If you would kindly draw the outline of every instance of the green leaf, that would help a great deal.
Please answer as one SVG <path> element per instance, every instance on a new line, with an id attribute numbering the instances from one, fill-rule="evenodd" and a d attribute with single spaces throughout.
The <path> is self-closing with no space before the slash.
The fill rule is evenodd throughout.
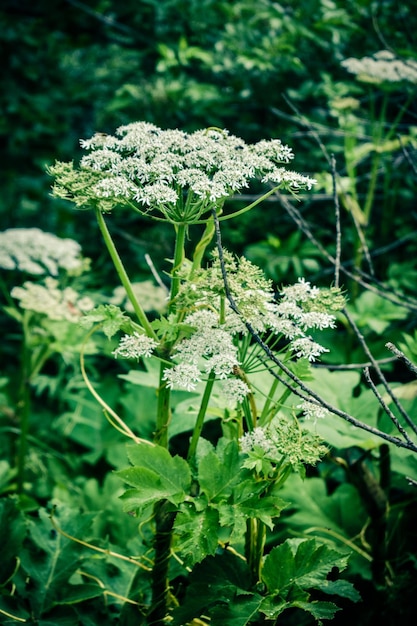
<path id="1" fill-rule="evenodd" d="M 218 445 L 216 451 L 211 451 L 200 460 L 198 471 L 199 481 L 201 491 L 206 495 L 209 501 L 217 502 L 228 499 L 232 493 L 235 486 L 240 482 L 241 478 L 242 461 L 240 457 L 237 442 L 221 440 Z"/>
<path id="2" fill-rule="evenodd" d="M 324 537 L 332 537 L 339 536 L 341 541 L 345 538 L 353 537 L 359 534 L 367 519 L 367 514 L 357 490 L 353 485 L 346 483 L 341 485 L 329 496 L 326 490 L 326 482 L 319 478 L 311 478 L 302 482 L 295 476 L 290 476 L 281 491 L 282 497 L 291 501 L 291 506 L 295 511 L 292 516 L 287 518 L 286 522 L 298 536 L 302 533 L 322 533 Z"/>
<path id="3" fill-rule="evenodd" d="M 39 513 L 39 519 L 29 520 L 29 529 L 30 541 L 27 541 L 20 555 L 23 568 L 27 575 L 27 580 L 31 583 L 18 590 L 24 598 L 30 592 L 29 598 L 33 615 L 38 618 L 54 607 L 66 594 L 70 587 L 68 582 L 71 576 L 81 564 L 82 556 L 82 547 L 77 543 L 56 532 L 53 527 L 47 512 L 41 509 Z M 78 510 L 74 511 L 64 509 L 59 511 L 58 524 L 71 536 L 87 539 L 90 527 L 94 514 L 80 514 Z"/>
<path id="4" fill-rule="evenodd" d="M 361 597 L 357 590 L 354 588 L 353 584 L 345 580 L 338 580 L 334 581 L 326 580 L 321 584 L 316 586 L 317 589 L 329 595 L 337 595 L 341 597 L 345 597 L 353 602 L 357 602 L 361 600 Z"/>
<path id="5" fill-rule="evenodd" d="M 191 473 L 187 462 L 179 456 L 172 457 L 168 450 L 160 446 L 135 445 L 128 447 L 128 456 L 134 467 L 118 471 L 117 475 L 134 488 L 127 491 L 122 497 L 126 503 L 125 509 L 134 508 L 141 508 L 161 499 L 166 499 L 174 504 L 178 504 L 184 500 L 190 489 L 191 483 Z"/>
<path id="6" fill-rule="evenodd" d="M 332 619 L 337 611 L 340 610 L 334 603 L 329 602 L 317 601 L 311 602 L 296 602 L 292 603 L 293 607 L 301 609 L 311 614 L 316 620 L 327 619 Z"/>
<path id="7" fill-rule="evenodd" d="M 0 582 L 0 586 L 6 583 L 18 566 L 18 557 L 26 532 L 26 525 L 25 520 L 21 512 L 17 508 L 13 499 L 2 499 L 0 502 L 0 535 L 1 557 Z"/>
<path id="8" fill-rule="evenodd" d="M 206 508 L 201 511 L 197 511 L 191 504 L 181 509 L 176 518 L 174 528 L 175 532 L 179 536 L 176 540 L 176 548 L 180 554 L 186 565 L 191 567 L 197 563 L 201 562 L 204 558 L 210 555 L 214 555 L 218 546 L 218 537 L 219 515 L 215 509 L 211 508 Z"/>
<path id="9" fill-rule="evenodd" d="M 332 568 L 337 566 L 340 571 L 347 567 L 347 557 L 330 548 L 325 544 L 317 544 L 315 539 L 304 540 L 300 539 L 289 539 L 282 544 L 274 548 L 268 555 L 265 560 L 262 572 L 262 580 L 267 585 L 269 592 L 279 594 L 281 598 L 288 599 L 292 586 L 296 585 L 303 590 L 307 590 L 321 585 Z"/>
<path id="10" fill-rule="evenodd" d="M 275 619 L 284 611 L 289 608 L 299 608 L 311 614 L 316 619 L 331 619 L 338 609 L 334 603 L 325 602 L 309 601 L 310 595 L 309 590 L 316 589 L 336 594 L 340 591 L 344 597 L 352 597 L 355 601 L 359 599 L 359 595 L 355 593 L 349 583 L 333 586 L 331 581 L 327 581 L 327 576 L 334 567 L 343 570 L 347 564 L 347 558 L 324 544 L 317 544 L 315 540 L 290 539 L 272 550 L 266 558 L 262 572 L 262 579 L 268 589 L 269 594 L 262 603 L 260 611 L 271 619 Z"/>
<path id="11" fill-rule="evenodd" d="M 120 308 L 114 305 L 100 305 L 89 312 L 81 319 L 80 324 L 85 328 L 91 328 L 96 323 L 101 323 L 101 327 L 105 335 L 110 339 L 118 331 L 122 328 L 126 330 L 132 326 L 132 322 L 128 316 L 122 312 Z"/>
<path id="12" fill-rule="evenodd" d="M 182 606 L 173 611 L 173 626 L 181 626 L 203 615 L 213 616 L 212 625 L 217 626 L 244 626 L 255 615 L 262 600 L 260 595 L 252 593 L 249 589 L 250 574 L 246 562 L 228 552 L 208 557 L 201 563 L 196 565 L 190 574 L 186 596 Z"/>
<path id="13" fill-rule="evenodd" d="M 66 591 L 65 595 L 62 599 L 57 601 L 57 604 L 64 605 L 71 604 L 75 604 L 97 597 L 102 595 L 103 589 L 99 585 L 90 583 L 77 584 L 79 585 L 72 584 Z"/>

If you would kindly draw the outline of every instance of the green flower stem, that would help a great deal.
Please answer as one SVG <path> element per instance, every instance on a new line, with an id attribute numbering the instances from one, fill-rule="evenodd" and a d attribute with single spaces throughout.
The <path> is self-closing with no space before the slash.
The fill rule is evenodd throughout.
<path id="1" fill-rule="evenodd" d="M 200 240 L 196 246 L 194 251 L 192 268 L 191 273 L 191 278 L 196 270 L 200 269 L 203 256 L 207 247 L 212 240 L 215 233 L 214 219 L 211 217 L 207 220 L 205 229 L 202 236 Z"/>
<path id="2" fill-rule="evenodd" d="M 264 524 L 258 519 L 247 519 L 247 525 L 245 541 L 245 554 L 248 566 L 251 573 L 251 582 L 255 585 L 260 580 L 262 561 L 266 535 L 266 529 Z"/>
<path id="3" fill-rule="evenodd" d="M 27 451 L 28 449 L 28 442 L 30 411 L 30 353 L 27 339 L 29 335 L 28 316 L 23 316 L 23 340 L 21 362 L 21 377 L 17 405 L 17 413 L 20 426 L 20 433 L 18 449 L 17 464 L 17 490 L 20 495 L 23 492 Z"/>
<path id="4" fill-rule="evenodd" d="M 167 387 L 166 383 L 163 379 L 163 375 L 166 368 L 167 367 L 166 362 L 161 362 L 160 367 L 160 375 L 158 391 L 158 398 L 156 422 L 156 427 L 154 437 L 154 443 L 166 447 L 168 446 L 168 429 L 171 417 L 171 408 L 170 404 L 171 396 L 171 390 Z"/>
<path id="5" fill-rule="evenodd" d="M 225 216 L 219 217 L 219 221 L 223 221 L 235 218 L 249 211 L 275 193 L 280 189 L 281 185 L 277 185 L 264 194 L 258 198 L 251 204 L 235 212 Z"/>
<path id="6" fill-rule="evenodd" d="M 192 436 L 190 444 L 188 453 L 187 460 L 190 461 L 195 458 L 197 447 L 198 441 L 200 437 L 202 430 L 206 414 L 209 401 L 215 380 L 215 375 L 214 371 L 211 371 L 208 377 L 200 407 L 197 417 Z"/>
<path id="7" fill-rule="evenodd" d="M 151 589 L 152 595 L 150 608 L 146 618 L 146 623 L 150 626 L 165 626 L 167 622 L 168 607 L 170 595 L 169 576 L 169 567 L 173 529 L 176 514 L 172 509 L 173 505 L 166 500 L 161 500 L 155 504 L 154 510 L 155 520 L 154 553 L 154 563 L 151 578 Z"/>
<path id="8" fill-rule="evenodd" d="M 98 224 L 105 243 L 122 284 L 134 309 L 136 315 L 141 325 L 144 329 L 149 337 L 157 340 L 157 337 L 151 326 L 149 321 L 145 313 L 137 299 L 133 291 L 132 285 L 127 274 L 123 264 L 112 239 L 101 211 L 97 210 L 96 213 Z"/>
<path id="9" fill-rule="evenodd" d="M 274 378 L 271 387 L 260 416 L 259 421 L 262 426 L 267 422 L 269 413 L 277 388 L 279 384 L 279 380 L 276 378 Z"/>
<path id="10" fill-rule="evenodd" d="M 175 306 L 174 302 L 179 290 L 180 280 L 179 271 L 183 263 L 185 256 L 185 240 L 187 229 L 187 224 L 178 224 L 175 226 L 176 230 L 176 236 L 174 256 L 172 273 L 172 277 L 170 297 L 170 306 L 171 308 Z"/>

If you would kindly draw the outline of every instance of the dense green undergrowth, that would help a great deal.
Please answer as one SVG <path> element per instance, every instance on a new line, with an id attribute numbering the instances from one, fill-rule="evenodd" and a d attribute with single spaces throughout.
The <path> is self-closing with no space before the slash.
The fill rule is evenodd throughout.
<path id="1" fill-rule="evenodd" d="M 297 2 L 177 2 L 63 3 L 63 7 L 4 3 L 1 37 L 11 60 L 4 77 L 1 161 L 4 180 L 0 209 L 9 243 L 11 229 L 40 228 L 59 237 L 46 245 L 33 230 L 17 247 L 42 259 L 40 274 L 15 255 L 15 266 L 5 265 L 7 239 L 0 240 L 3 342 L 0 387 L 0 623 L 75 626 L 159 624 L 236 626 L 270 624 L 306 626 L 325 620 L 367 626 L 411 621 L 415 593 L 417 477 L 416 433 L 417 383 L 415 188 L 416 160 L 414 17 L 410 7 L 396 3 L 312 1 L 300 8 Z M 155 223 L 147 211 L 113 210 L 116 201 L 88 197 L 84 207 L 98 207 L 99 224 L 91 211 L 73 211 L 66 198 L 84 193 L 78 186 L 52 200 L 46 166 L 78 157 L 78 138 L 107 132 L 138 119 L 170 129 L 226 128 L 250 144 L 278 137 L 293 147 L 297 157 L 291 168 L 318 180 L 311 191 L 302 190 L 299 202 L 279 189 L 245 212 L 267 189 L 255 180 L 217 208 L 218 225 L 210 210 L 182 233 L 182 244 L 175 246 L 180 228 L 170 213 Z M 161 402 L 161 365 L 182 360 L 174 347 L 194 334 L 196 328 L 180 309 L 213 308 L 212 287 L 226 307 L 228 279 L 239 310 L 245 303 L 235 284 L 239 255 L 246 258 L 239 289 L 265 289 L 270 278 L 277 301 L 301 276 L 327 293 L 340 287 L 347 304 L 344 311 L 333 310 L 335 327 L 307 331 L 323 349 L 319 362 L 295 358 L 285 338 L 266 342 L 272 353 L 253 350 L 267 339 L 256 324 L 242 342 L 227 377 L 249 386 L 251 392 L 231 407 L 207 370 L 193 388 L 175 388 Z M 155 358 L 127 359 L 119 338 L 142 332 L 164 344 Z M 337 412 L 313 416 L 293 393 L 300 383 Z M 269 424 L 274 448 L 241 443 L 244 435 Z M 131 301 L 119 284 L 127 285 L 109 242 L 114 242 L 135 290 Z M 73 267 L 54 254 L 68 236 L 75 243 Z M 279 381 L 268 369 L 280 373 L 281 360 L 291 368 Z M 225 246 L 225 266 L 211 253 Z M 263 270 L 255 278 L 250 273 L 255 265 Z"/>

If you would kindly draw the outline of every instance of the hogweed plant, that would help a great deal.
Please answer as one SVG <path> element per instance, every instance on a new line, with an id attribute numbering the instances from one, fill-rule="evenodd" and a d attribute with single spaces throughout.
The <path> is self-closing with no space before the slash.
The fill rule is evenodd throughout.
<path id="1" fill-rule="evenodd" d="M 88 329 L 86 342 L 100 328 L 110 339 L 119 333 L 113 357 L 132 361 L 132 369 L 145 369 L 150 359 L 159 363 L 156 416 L 139 415 L 135 433 L 99 396 L 87 374 L 84 355 L 80 355 L 84 380 L 114 425 L 133 441 L 126 447 L 131 466 L 117 473 L 128 487 L 123 496 L 126 511 L 137 517 L 140 527 L 148 526 L 152 532 L 151 572 L 137 624 L 243 624 L 278 623 L 280 614 L 290 606 L 309 612 L 318 621 L 331 618 L 337 609 L 335 603 L 315 599 L 315 591 L 357 600 L 358 595 L 348 582 L 327 579 L 334 566 L 343 571 L 348 558 L 313 540 L 292 539 L 271 549 L 267 539 L 286 504 L 280 497 L 280 488 L 293 471 L 304 477 L 306 465 L 315 465 L 326 453 L 326 448 L 315 434 L 303 427 L 303 420 L 324 418 L 328 409 L 307 393 L 302 381 L 308 378 L 309 365 L 327 350 L 310 335 L 335 326 L 335 314 L 345 303 L 338 288 L 319 289 L 300 277 L 296 284 L 276 289 L 258 267 L 222 248 L 221 222 L 240 217 L 278 190 L 297 191 L 311 188 L 315 181 L 286 168 L 294 154 L 278 140 L 264 141 L 251 145 L 221 129 L 211 128 L 190 134 L 177 130 L 162 130 L 149 123 L 139 122 L 119 128 L 115 136 L 100 133 L 80 143 L 87 152 L 78 165 L 57 162 L 50 170 L 55 179 L 53 194 L 96 212 L 98 226 L 131 305 L 129 315 L 115 304 L 101 305 L 83 315 L 82 326 Z M 165 312 L 152 320 L 136 294 L 107 226 L 114 212 L 127 209 L 149 219 L 172 224 L 173 254 Z M 172 390 L 187 392 L 196 418 L 183 455 L 176 454 L 170 431 L 175 425 Z M 232 210 L 225 202 L 256 179 L 269 186 L 265 194 L 244 209 Z M 221 436 L 211 440 L 203 438 L 204 426 L 214 416 L 221 419 Z M 154 419 L 153 440 L 141 436 L 140 425 L 146 419 Z M 200 231 L 200 239 L 190 252 L 188 234 Z"/>
<path id="2" fill-rule="evenodd" d="M 27 454 L 30 426 L 31 398 L 34 386 L 46 363 L 58 353 L 67 362 L 72 361 L 80 348 L 83 335 L 78 324 L 82 315 L 95 306 L 92 299 L 76 289 L 74 283 L 78 277 L 89 269 L 89 260 L 82 257 L 80 244 L 71 239 L 63 239 L 36 228 L 16 228 L 0 232 L 0 268 L 4 269 L 5 280 L 0 280 L 0 287 L 7 304 L 3 310 L 21 326 L 20 370 L 16 387 L 16 420 L 20 427 L 16 468 L 16 484 L 18 493 L 23 494 L 27 471 Z M 11 274 L 14 285 L 10 291 L 7 286 Z"/>

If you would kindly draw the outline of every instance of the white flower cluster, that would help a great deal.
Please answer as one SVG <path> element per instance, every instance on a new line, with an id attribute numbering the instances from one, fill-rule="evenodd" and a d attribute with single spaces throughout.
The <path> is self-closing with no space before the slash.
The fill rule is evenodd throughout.
<path id="1" fill-rule="evenodd" d="M 376 53 L 371 57 L 364 57 L 360 59 L 350 58 L 343 60 L 341 64 L 350 72 L 358 76 L 358 78 L 369 82 L 387 82 L 391 83 L 406 82 L 417 84 L 417 61 L 410 59 L 404 60 L 398 59 L 391 51 L 383 50 Z"/>
<path id="2" fill-rule="evenodd" d="M 132 205 L 139 204 L 145 212 L 159 210 L 167 220 L 191 223 L 236 192 L 248 186 L 252 179 L 258 179 L 294 191 L 305 188 L 310 189 L 315 182 L 310 178 L 288 170 L 281 165 L 287 163 L 294 157 L 291 149 L 279 140 L 262 141 L 251 145 L 223 130 L 211 128 L 189 134 L 179 130 L 163 130 L 148 122 L 139 122 L 118 128 L 115 136 L 99 133 L 87 140 L 81 140 L 81 146 L 90 152 L 81 159 L 79 176 L 66 164 L 57 164 L 49 170 L 56 176 L 55 194 L 66 197 L 81 205 L 95 203 L 105 210 L 110 210 L 114 203 Z"/>
<path id="3" fill-rule="evenodd" d="M 283 461 L 288 462 L 299 471 L 304 463 L 314 465 L 328 451 L 318 436 L 305 430 L 301 430 L 296 420 L 276 419 L 267 427 L 257 427 L 251 432 L 247 433 L 239 439 L 241 450 L 249 456 L 243 467 L 262 469 L 262 465 L 258 463 L 255 459 L 266 459 L 272 463 L 280 465 Z M 273 467 L 266 465 L 268 473 Z"/>
<path id="4" fill-rule="evenodd" d="M 203 374 L 207 374 L 213 371 L 218 379 L 225 380 L 233 373 L 233 369 L 238 366 L 237 349 L 233 342 L 232 335 L 219 325 L 218 315 L 214 311 L 206 309 L 201 309 L 186 316 L 184 323 L 195 328 L 195 332 L 189 337 L 184 339 L 177 345 L 174 357 L 181 362 L 165 370 L 164 378 L 167 382 L 167 386 L 171 388 L 183 388 L 189 391 L 195 389 Z M 236 387 L 236 394 L 242 396 L 242 385 L 238 391 Z"/>
<path id="5" fill-rule="evenodd" d="M 242 452 L 249 453 L 257 448 L 263 451 L 266 455 L 275 453 L 276 447 L 268 431 L 261 427 L 256 427 L 253 431 L 245 433 L 239 440 L 240 445 Z"/>
<path id="6" fill-rule="evenodd" d="M 306 420 L 311 420 L 315 423 L 317 422 L 317 419 L 323 419 L 329 415 L 329 411 L 324 407 L 317 403 L 304 400 L 303 402 L 297 405 L 297 408 L 301 410 Z"/>
<path id="7" fill-rule="evenodd" d="M 45 279 L 44 284 L 25 282 L 22 287 L 14 287 L 11 292 L 11 296 L 17 299 L 22 308 L 46 315 L 50 320 L 66 320 L 72 322 L 78 322 L 82 314 L 87 311 L 93 309 L 94 305 L 93 301 L 87 297 L 80 298 L 79 294 L 73 289 L 69 287 L 61 289 L 57 280 L 51 277 Z"/>
<path id="8" fill-rule="evenodd" d="M 132 335 L 124 335 L 121 339 L 118 346 L 112 353 L 116 358 L 119 357 L 130 359 L 138 359 L 142 357 L 150 357 L 157 346 L 158 342 L 152 338 L 135 331 Z"/>
<path id="9" fill-rule="evenodd" d="M 239 316 L 227 305 L 223 328 L 232 335 L 249 333 L 244 322 L 248 322 L 257 333 L 271 332 L 288 340 L 290 348 L 297 358 L 305 357 L 311 362 L 328 350 L 316 342 L 307 334 L 307 330 L 331 328 L 335 327 L 335 316 L 325 311 L 330 307 L 322 305 L 322 291 L 302 278 L 294 285 L 283 288 L 277 302 L 271 281 L 266 280 L 260 269 L 244 258 L 236 259 L 225 251 L 225 261 L 230 291 L 242 317 Z M 218 257 L 211 267 L 198 273 L 194 282 L 184 284 L 180 291 L 179 300 L 183 299 L 185 304 L 189 306 L 191 302 L 195 306 L 220 307 L 220 300 L 224 295 L 224 287 Z M 332 298 L 328 298 L 330 304 Z"/>
<path id="10" fill-rule="evenodd" d="M 49 274 L 56 277 L 61 269 L 68 271 L 81 270 L 83 263 L 80 244 L 71 239 L 63 239 L 36 228 L 13 228 L 0 232 L 0 268 L 11 270 L 16 269 L 34 275 Z"/>

